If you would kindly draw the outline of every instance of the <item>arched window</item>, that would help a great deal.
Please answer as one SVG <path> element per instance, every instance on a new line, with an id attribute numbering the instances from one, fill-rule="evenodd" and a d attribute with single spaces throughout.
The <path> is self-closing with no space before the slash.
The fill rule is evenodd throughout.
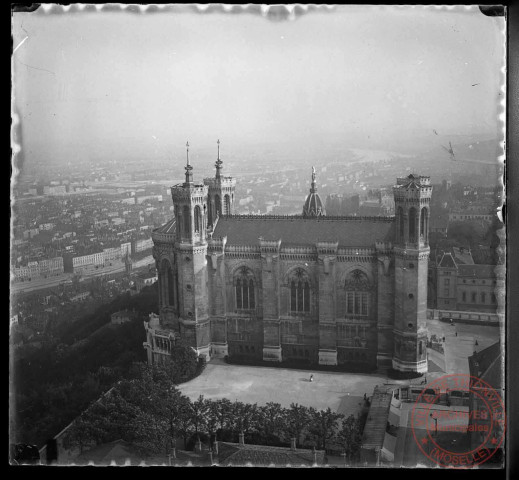
<path id="1" fill-rule="evenodd" d="M 199 206 L 197 205 L 194 210 L 194 219 L 195 227 L 194 225 L 195 232 L 200 233 L 201 229 L 201 211 Z"/>
<path id="2" fill-rule="evenodd" d="M 174 298 L 174 291 L 175 285 L 173 273 L 171 268 L 168 262 L 167 275 L 167 282 L 168 286 L 167 290 L 168 294 L 168 305 L 174 306 L 175 303 Z"/>
<path id="3" fill-rule="evenodd" d="M 255 296 L 254 281 L 252 273 L 247 267 L 242 267 L 235 279 L 235 288 L 236 308 L 239 310 L 250 310 L 255 309 Z"/>
<path id="4" fill-rule="evenodd" d="M 409 233 L 409 241 L 411 242 L 415 242 L 416 240 L 415 236 L 416 234 L 416 209 L 413 207 L 409 209 Z"/>
<path id="5" fill-rule="evenodd" d="M 400 240 L 403 240 L 404 236 L 404 224 L 403 211 L 402 207 L 398 207 L 398 214 L 399 230 L 399 234 Z"/>
<path id="6" fill-rule="evenodd" d="M 310 284 L 306 272 L 301 268 L 295 269 L 294 275 L 290 282 L 290 311 L 295 313 L 302 312 L 310 312 Z"/>
<path id="7" fill-rule="evenodd" d="M 221 212 L 221 201 L 219 195 L 216 195 L 215 198 L 215 204 L 216 216 L 220 216 Z"/>
<path id="8" fill-rule="evenodd" d="M 230 206 L 231 206 L 230 202 L 230 198 L 228 194 L 227 193 L 224 197 L 224 214 L 228 215 L 229 213 L 230 215 Z"/>
<path id="9" fill-rule="evenodd" d="M 371 296 L 370 293 L 371 287 L 369 283 L 367 275 L 359 269 L 355 269 L 348 277 L 345 282 L 346 298 L 346 316 L 365 316 L 369 315 L 369 308 Z"/>
<path id="10" fill-rule="evenodd" d="M 421 210 L 420 221 L 420 235 L 425 238 L 427 223 L 426 225 L 427 219 L 427 210 L 424 206 Z"/>
<path id="11" fill-rule="evenodd" d="M 191 226 L 190 211 L 189 206 L 185 205 L 183 209 L 184 232 L 184 236 L 189 236 L 189 234 Z"/>
<path id="12" fill-rule="evenodd" d="M 176 285 L 174 273 L 170 263 L 167 259 L 163 259 L 160 265 L 159 274 L 159 283 L 161 306 L 175 306 L 175 289 Z"/>

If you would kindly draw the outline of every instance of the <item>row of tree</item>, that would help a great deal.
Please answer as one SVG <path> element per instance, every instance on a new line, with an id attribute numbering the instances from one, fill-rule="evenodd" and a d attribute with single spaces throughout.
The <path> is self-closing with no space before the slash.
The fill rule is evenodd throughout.
<path id="1" fill-rule="evenodd" d="M 270 402 L 262 406 L 227 399 L 209 400 L 202 396 L 193 401 L 180 393 L 172 379 L 169 367 L 142 364 L 133 378 L 121 381 L 105 395 L 93 404 L 75 421 L 66 440 L 65 448 L 78 448 L 82 451 L 87 447 L 122 439 L 144 448 L 156 454 L 160 452 L 169 453 L 179 440 L 183 440 L 184 448 L 191 450 L 197 440 L 206 443 L 210 449 L 216 440 L 236 442 L 240 433 L 244 433 L 245 443 L 278 446 L 289 446 L 293 437 L 299 447 L 314 448 L 345 454 L 350 461 L 356 461 L 359 453 L 364 416 L 344 416 L 329 409 L 319 410 L 294 403 L 287 409 L 276 403 Z"/>

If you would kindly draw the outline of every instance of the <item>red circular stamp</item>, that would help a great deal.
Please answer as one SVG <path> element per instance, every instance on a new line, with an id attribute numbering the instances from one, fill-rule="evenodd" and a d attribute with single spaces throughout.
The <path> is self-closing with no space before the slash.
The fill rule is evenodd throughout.
<path id="1" fill-rule="evenodd" d="M 442 467 L 453 468 L 472 468 L 489 460 L 499 451 L 504 440 L 505 428 L 505 410 L 502 398 L 495 388 L 479 378 L 462 374 L 454 374 L 440 377 L 424 386 L 415 399 L 411 414 L 411 426 L 413 435 L 419 450 L 432 462 Z"/>

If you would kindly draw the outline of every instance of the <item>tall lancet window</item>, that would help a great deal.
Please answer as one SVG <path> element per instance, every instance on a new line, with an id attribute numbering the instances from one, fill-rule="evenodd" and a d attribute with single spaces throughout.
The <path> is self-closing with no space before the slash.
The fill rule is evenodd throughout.
<path id="1" fill-rule="evenodd" d="M 194 210 L 194 224 L 195 222 L 194 228 L 196 233 L 200 233 L 201 229 L 201 211 L 199 206 L 197 205 Z"/>
<path id="2" fill-rule="evenodd" d="M 236 309 L 241 310 L 251 310 L 255 309 L 255 287 L 253 275 L 250 269 L 246 267 L 242 267 L 239 271 L 235 278 L 235 289 Z"/>
<path id="3" fill-rule="evenodd" d="M 403 241 L 404 239 L 404 224 L 403 211 L 402 207 L 398 207 L 398 216 L 397 214 L 399 225 L 399 235 L 400 241 Z"/>
<path id="4" fill-rule="evenodd" d="M 231 206 L 230 201 L 230 197 L 227 193 L 224 198 L 224 212 L 222 212 L 226 215 L 229 215 L 230 213 L 230 208 Z"/>
<path id="5" fill-rule="evenodd" d="M 183 224 L 184 231 L 184 235 L 185 237 L 189 236 L 189 234 L 191 227 L 190 210 L 189 206 L 185 205 L 183 209 L 183 218 L 184 226 Z"/>
<path id="6" fill-rule="evenodd" d="M 409 241 L 411 242 L 415 242 L 416 240 L 416 209 L 413 207 L 409 209 Z"/>
<path id="7" fill-rule="evenodd" d="M 369 312 L 371 296 L 370 292 L 372 288 L 365 273 L 358 269 L 356 269 L 350 274 L 345 283 L 346 297 L 346 316 L 365 316 L 369 315 Z"/>
<path id="8" fill-rule="evenodd" d="M 420 221 L 420 236 L 424 239 L 426 239 L 427 221 L 428 221 L 427 216 L 427 210 L 424 206 L 421 210 Z"/>
<path id="9" fill-rule="evenodd" d="M 219 195 L 216 195 L 215 198 L 215 204 L 216 216 L 220 216 L 221 214 L 221 200 Z"/>
<path id="10" fill-rule="evenodd" d="M 297 268 L 290 280 L 290 311 L 293 313 L 306 312 L 310 312 L 310 283 L 306 271 L 301 268 Z"/>

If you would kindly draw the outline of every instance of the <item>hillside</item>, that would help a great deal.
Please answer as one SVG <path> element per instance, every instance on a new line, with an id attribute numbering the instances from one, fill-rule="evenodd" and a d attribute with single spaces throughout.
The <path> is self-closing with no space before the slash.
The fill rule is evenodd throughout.
<path id="1" fill-rule="evenodd" d="M 54 346 L 45 346 L 22 359 L 15 360 L 13 369 L 14 397 L 11 406 L 11 416 L 12 420 L 11 441 L 42 445 L 51 437 L 55 435 L 114 383 L 128 374 L 133 362 L 145 361 L 145 352 L 141 343 L 145 340 L 143 321 L 149 313 L 157 310 L 157 284 L 142 290 L 140 294 L 133 296 L 123 295 L 110 303 L 99 308 L 92 314 L 79 319 L 63 328 L 59 335 L 60 343 Z M 121 325 L 109 325 L 111 313 L 125 308 L 134 309 L 141 314 L 134 321 Z"/>

